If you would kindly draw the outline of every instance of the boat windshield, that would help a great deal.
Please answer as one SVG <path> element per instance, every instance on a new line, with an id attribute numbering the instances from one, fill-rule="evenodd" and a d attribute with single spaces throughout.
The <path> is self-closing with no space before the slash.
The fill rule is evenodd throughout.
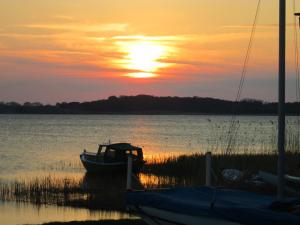
<path id="1" fill-rule="evenodd" d="M 114 159 L 115 157 L 116 159 L 116 150 L 112 149 L 107 149 L 106 153 L 106 157 Z"/>
<path id="2" fill-rule="evenodd" d="M 97 153 L 97 155 L 100 155 L 103 149 L 103 146 L 101 145 L 99 145 Z"/>
<path id="3" fill-rule="evenodd" d="M 135 150 L 127 150 L 126 153 L 126 155 L 130 155 L 129 154 L 133 155 L 134 158 L 143 159 L 143 156 L 141 151 Z"/>

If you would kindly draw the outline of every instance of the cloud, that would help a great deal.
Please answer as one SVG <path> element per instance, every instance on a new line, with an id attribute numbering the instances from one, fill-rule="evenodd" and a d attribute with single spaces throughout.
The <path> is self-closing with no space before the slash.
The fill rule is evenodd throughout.
<path id="1" fill-rule="evenodd" d="M 115 40 L 128 41 L 135 41 L 139 40 L 144 41 L 181 41 L 186 41 L 190 40 L 190 37 L 187 35 L 182 35 L 164 36 L 154 36 L 136 35 L 123 35 L 119 36 L 115 36 L 111 38 Z"/>
<path id="2" fill-rule="evenodd" d="M 58 16 L 57 19 L 64 21 L 60 23 L 40 23 L 24 24 L 18 25 L 12 28 L 0 31 L 0 41 L 8 48 L 0 53 L 0 58 L 8 65 L 15 65 L 19 72 L 25 70 L 32 74 L 43 74 L 43 69 L 47 69 L 53 74 L 63 74 L 64 76 L 83 77 L 119 77 L 120 80 L 126 74 L 131 73 L 142 72 L 136 69 L 127 69 L 125 60 L 128 64 L 128 48 L 123 47 L 136 42 L 148 42 L 164 46 L 166 50 L 166 56 L 158 59 L 157 62 L 168 66 L 161 68 L 155 72 L 160 76 L 156 78 L 158 83 L 161 78 L 173 79 L 176 81 L 188 79 L 192 81 L 197 79 L 206 80 L 215 79 L 212 77 L 221 76 L 225 74 L 234 74 L 240 67 L 240 61 L 236 61 L 240 56 L 238 45 L 249 40 L 249 32 L 226 32 L 215 34 L 185 34 L 163 35 L 130 34 L 124 35 L 125 31 L 130 28 L 128 24 L 124 23 L 77 23 L 70 18 L 66 18 Z M 269 33 L 256 34 L 259 37 L 266 37 Z M 10 66 L 6 71 L 12 70 L 13 66 Z"/>
<path id="3" fill-rule="evenodd" d="M 36 29 L 47 30 L 64 31 L 68 31 L 91 32 L 95 32 L 114 31 L 122 32 L 124 31 L 128 28 L 128 24 L 120 23 L 95 24 L 87 23 L 63 23 L 65 24 L 59 23 L 42 23 L 38 24 L 26 24 L 16 25 L 16 27 L 23 28 Z"/>
<path id="4" fill-rule="evenodd" d="M 64 21 L 74 21 L 75 20 L 74 17 L 70 16 L 62 15 L 56 15 L 52 16 L 52 18 L 57 20 Z"/>
<path id="5" fill-rule="evenodd" d="M 94 62 L 91 60 L 80 60 L 78 57 L 77 59 L 73 57 L 74 52 L 56 51 L 51 51 L 46 53 L 44 52 L 26 52 L 22 53 L 18 52 L 7 52 L 3 55 L 0 54 L 0 59 L 1 71 L 0 73 L 2 81 L 6 77 L 17 77 L 21 78 L 28 74 L 28 78 L 37 76 L 46 78 L 46 77 L 55 75 L 60 74 L 63 76 L 78 77 L 82 77 L 86 78 L 91 77 L 120 77 L 121 74 L 140 72 L 136 70 L 123 68 L 110 66 L 109 64 L 98 62 Z M 69 59 L 68 53 L 74 58 Z M 47 58 L 43 57 L 47 54 Z M 83 54 L 82 56 L 84 59 L 85 57 Z"/>
<path id="6" fill-rule="evenodd" d="M 232 25 L 222 26 L 222 28 L 229 29 L 248 29 L 248 30 L 252 28 L 254 26 L 249 24 L 247 25 Z M 259 24 L 255 26 L 257 27 L 255 28 L 260 29 L 278 29 L 279 25 L 277 24 Z M 286 26 L 289 27 L 293 27 L 296 25 L 293 23 L 287 23 Z"/>

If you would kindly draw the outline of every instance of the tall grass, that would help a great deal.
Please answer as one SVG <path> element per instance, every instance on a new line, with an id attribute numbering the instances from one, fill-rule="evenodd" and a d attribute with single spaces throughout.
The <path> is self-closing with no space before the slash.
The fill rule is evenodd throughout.
<path id="1" fill-rule="evenodd" d="M 117 210 L 123 210 L 125 205 L 124 202 L 124 196 L 126 184 L 125 177 L 115 176 L 100 176 L 86 175 L 82 178 L 77 179 L 73 178 L 56 178 L 51 176 L 45 177 L 38 177 L 27 180 L 17 180 L 12 182 L 0 181 L 0 199 L 3 200 L 23 202 L 28 202 L 36 204 L 52 204 L 68 206 L 82 207 L 92 209 Z"/>
<path id="2" fill-rule="evenodd" d="M 210 151 L 219 154 L 254 154 L 252 153 L 261 154 L 265 154 L 276 153 L 277 149 L 277 124 L 275 121 L 267 119 L 266 117 L 267 121 L 258 123 L 256 122 L 249 122 L 242 120 L 241 121 L 237 120 L 236 121 L 232 129 L 229 129 L 231 123 L 213 123 L 210 119 L 208 123 L 211 123 L 210 130 L 211 130 L 210 135 L 207 140 L 207 145 L 205 151 Z M 299 125 L 297 121 L 291 120 L 287 120 L 286 127 L 286 148 L 287 152 L 300 153 L 300 138 Z"/>
<path id="3" fill-rule="evenodd" d="M 21 179 L 10 182 L 0 180 L 0 199 L 3 200 L 29 202 L 36 204 L 52 204 L 68 206 L 81 207 L 92 209 L 113 210 L 125 210 L 125 198 L 126 176 L 120 175 L 95 176 L 87 174 L 80 178 L 57 178 L 53 176 L 39 177 L 23 180 Z M 134 183 L 133 187 L 138 189 L 145 188 L 184 186 L 199 186 L 204 184 L 205 172 L 205 154 L 192 154 L 190 155 L 184 155 L 159 158 L 154 158 L 146 164 L 145 168 L 143 173 L 139 175 L 138 179 L 133 179 Z M 260 170 L 276 173 L 277 155 L 272 153 L 265 154 L 213 154 L 212 159 L 212 166 L 218 181 L 215 185 L 224 185 L 224 183 L 219 183 L 222 179 L 221 173 L 224 168 L 232 168 L 241 170 L 246 174 L 252 174 Z M 300 154 L 292 152 L 286 154 L 287 163 L 287 172 L 293 175 L 300 176 Z"/>
<path id="4" fill-rule="evenodd" d="M 60 179 L 49 176 L 50 177 L 42 177 L 36 178 L 29 180 L 18 180 L 11 182 L 0 182 L 0 196 L 2 200 L 13 200 L 25 202 L 29 202 L 38 204 L 47 203 L 52 203 L 62 205 L 66 203 L 70 199 L 72 195 L 80 194 L 84 193 L 84 189 L 82 187 L 81 182 L 82 181 L 68 178 Z"/>
<path id="5" fill-rule="evenodd" d="M 84 170 L 84 168 L 81 161 L 78 159 L 77 159 L 73 161 L 67 161 L 69 162 L 63 161 L 59 161 L 55 163 L 48 165 L 47 164 L 42 167 L 43 170 L 48 171 L 72 171 L 72 172 L 76 171 L 80 171 Z"/>
<path id="6" fill-rule="evenodd" d="M 147 174 L 151 174 L 164 177 L 177 177 L 180 182 L 179 184 L 183 185 L 187 183 L 190 185 L 203 185 L 205 177 L 205 154 L 192 154 L 190 155 L 182 155 L 174 157 L 169 157 L 161 158 L 157 160 L 153 160 L 146 165 L 145 172 Z M 253 174 L 261 170 L 273 173 L 277 173 L 277 154 L 271 153 L 267 153 L 263 154 L 218 154 L 212 156 L 212 166 L 217 178 L 221 179 L 221 173 L 224 169 L 228 169 L 232 168 L 241 170 L 248 174 Z M 297 176 L 300 176 L 300 154 L 293 152 L 288 152 L 286 155 L 287 167 L 286 169 L 287 173 Z"/>

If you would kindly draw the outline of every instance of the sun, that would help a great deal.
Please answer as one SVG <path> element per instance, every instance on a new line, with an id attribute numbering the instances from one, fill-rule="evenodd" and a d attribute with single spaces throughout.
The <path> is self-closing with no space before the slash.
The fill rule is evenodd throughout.
<path id="1" fill-rule="evenodd" d="M 139 41 L 135 42 L 126 44 L 126 51 L 127 53 L 125 61 L 125 68 L 136 71 L 138 72 L 128 73 L 127 76 L 135 78 L 148 78 L 157 76 L 156 72 L 161 68 L 164 67 L 164 63 L 159 61 L 166 55 L 166 47 L 163 46 L 157 43 L 150 42 L 146 41 Z"/>
<path id="2" fill-rule="evenodd" d="M 151 44 L 153 43 L 142 42 L 141 43 L 137 43 L 130 46 L 129 47 L 128 57 L 129 61 L 129 66 L 133 69 L 137 69 L 146 72 L 153 72 L 158 68 L 160 64 L 157 60 L 163 55 L 164 51 L 162 46 Z"/>

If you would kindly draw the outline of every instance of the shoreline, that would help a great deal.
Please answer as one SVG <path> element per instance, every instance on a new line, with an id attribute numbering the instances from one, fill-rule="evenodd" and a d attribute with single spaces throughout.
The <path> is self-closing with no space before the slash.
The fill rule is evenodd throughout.
<path id="1" fill-rule="evenodd" d="M 110 113 L 104 112 L 106 113 L 1 113 L 0 111 L 0 115 L 87 115 L 91 116 L 98 115 L 114 115 L 123 116 L 121 115 L 128 116 L 140 116 L 145 115 L 156 116 L 163 115 L 170 116 L 168 115 L 185 116 L 194 116 L 192 115 L 199 116 L 249 116 L 277 116 L 276 112 L 275 114 L 265 113 L 267 114 L 261 113 L 262 114 L 257 113 L 253 114 L 249 113 L 236 114 L 228 113 L 175 113 L 177 112 L 172 113 L 170 112 L 154 113 L 148 112 L 150 113 L 139 113 L 135 112 L 129 113 L 120 113 L 114 112 Z M 299 116 L 299 114 L 289 113 L 287 113 L 286 116 L 290 116 L 297 117 Z"/>
<path id="2" fill-rule="evenodd" d="M 147 224 L 140 219 L 135 219 L 133 220 L 111 220 L 93 221 L 79 221 L 61 222 L 56 222 L 44 223 L 41 225 L 145 225 Z"/>

